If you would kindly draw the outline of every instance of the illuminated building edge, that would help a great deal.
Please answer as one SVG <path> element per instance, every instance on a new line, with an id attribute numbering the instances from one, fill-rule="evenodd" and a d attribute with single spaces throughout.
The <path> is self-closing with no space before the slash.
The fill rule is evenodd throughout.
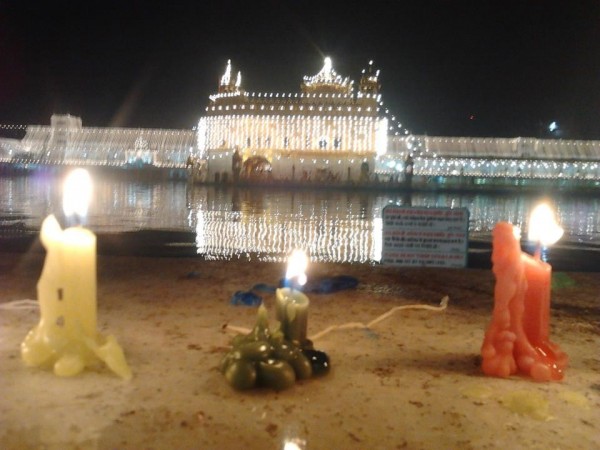
<path id="1" fill-rule="evenodd" d="M 353 81 L 336 74 L 330 58 L 326 58 L 323 67 L 315 76 L 304 76 L 298 93 L 250 93 L 243 90 L 241 72 L 234 75 L 230 60 L 220 80 L 217 93 L 209 97 L 209 104 L 196 130 L 181 130 L 83 127 L 80 118 L 68 115 L 53 115 L 50 127 L 34 125 L 20 128 L 27 131 L 23 140 L 0 138 L 0 163 L 35 162 L 60 165 L 93 165 L 123 167 L 128 165 L 186 169 L 201 168 L 203 182 L 229 182 L 239 177 L 252 181 L 339 182 L 402 182 L 406 175 L 408 158 L 416 182 L 431 178 L 496 178 L 558 180 L 586 180 L 600 183 L 600 141 L 510 138 L 431 137 L 408 134 L 406 130 L 399 136 L 391 120 L 381 114 L 379 71 L 374 71 L 372 61 L 364 71 L 355 94 Z M 20 126 L 0 125 L 0 129 L 8 130 Z"/>
<path id="2" fill-rule="evenodd" d="M 475 178 L 554 179 L 600 181 L 600 141 L 576 141 L 524 138 L 498 139 L 494 138 L 444 137 L 419 136 L 408 134 L 398 136 L 386 117 L 380 117 L 379 71 L 373 72 L 372 61 L 363 73 L 357 94 L 353 95 L 353 82 L 336 74 L 330 59 L 326 58 L 323 68 L 313 77 L 304 77 L 300 93 L 289 94 L 273 93 L 248 93 L 242 88 L 240 71 L 233 82 L 230 60 L 216 94 L 210 96 L 210 103 L 198 126 L 198 154 L 208 162 L 207 181 L 223 180 L 233 176 L 234 158 L 236 152 L 242 162 L 257 157 L 264 157 L 270 168 L 269 179 L 288 181 L 325 181 L 317 177 L 329 174 L 333 180 L 355 182 L 403 182 L 407 168 L 406 161 L 410 156 L 412 173 L 415 177 Z M 364 180 L 364 162 L 369 166 L 368 178 Z"/>

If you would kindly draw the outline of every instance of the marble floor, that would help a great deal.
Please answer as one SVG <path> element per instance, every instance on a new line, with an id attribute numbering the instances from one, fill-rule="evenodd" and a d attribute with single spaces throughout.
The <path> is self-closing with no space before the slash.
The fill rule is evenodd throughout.
<path id="1" fill-rule="evenodd" d="M 445 295 L 451 300 L 444 311 L 413 309 L 401 310 L 368 329 L 355 328 L 335 330 L 314 340 L 315 347 L 329 354 L 332 370 L 323 377 L 300 381 L 287 390 L 235 391 L 217 368 L 234 335 L 230 327 L 253 327 L 257 307 L 234 306 L 229 302 L 235 291 L 248 289 L 257 283 L 277 284 L 286 271 L 282 264 L 247 261 L 206 261 L 196 258 L 158 258 L 103 256 L 98 259 L 98 331 L 116 336 L 134 373 L 131 380 L 123 380 L 104 367 L 90 369 L 72 378 L 57 377 L 49 370 L 24 366 L 19 348 L 27 332 L 39 322 L 40 312 L 34 305 L 18 310 L 16 301 L 36 298 L 36 285 L 44 261 L 41 253 L 0 253 L 0 449 L 24 449 L 412 449 L 583 449 L 600 448 L 599 412 L 600 408 L 600 278 L 597 273 L 562 273 L 552 301 L 551 336 L 570 356 L 570 365 L 562 382 L 538 383 L 516 376 L 506 379 L 485 377 L 481 373 L 479 351 L 492 312 L 494 279 L 490 270 L 469 269 L 459 270 L 405 269 L 363 265 L 310 264 L 308 276 L 352 275 L 359 280 L 358 288 L 326 294 L 310 294 L 308 333 L 311 337 L 332 325 L 370 321 L 397 306 L 415 304 L 437 306 Z M 273 316 L 274 294 L 259 293 Z"/>

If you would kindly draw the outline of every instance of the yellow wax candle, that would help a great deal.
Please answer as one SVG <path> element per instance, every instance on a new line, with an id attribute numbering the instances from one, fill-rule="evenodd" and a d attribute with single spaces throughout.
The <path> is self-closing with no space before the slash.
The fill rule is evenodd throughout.
<path id="1" fill-rule="evenodd" d="M 99 359 L 105 362 L 115 373 L 124 378 L 131 378 L 131 372 L 126 362 L 122 351 L 112 336 L 105 338 L 96 331 L 97 317 L 96 296 L 97 292 L 96 269 L 96 236 L 90 230 L 77 226 L 62 230 L 54 215 L 50 215 L 43 222 L 40 236 L 47 253 L 43 269 L 37 287 L 41 318 L 37 326 L 29 332 L 21 346 L 22 359 L 29 366 L 53 365 L 55 374 L 62 376 L 70 376 L 78 374 L 87 366 L 95 364 Z"/>
<path id="2" fill-rule="evenodd" d="M 70 307 L 69 315 L 76 320 L 84 333 L 91 336 L 96 332 L 97 316 L 96 296 L 97 292 L 96 267 L 96 237 L 90 230 L 79 227 L 71 227 L 63 231 L 62 248 L 64 271 L 64 298 Z"/>

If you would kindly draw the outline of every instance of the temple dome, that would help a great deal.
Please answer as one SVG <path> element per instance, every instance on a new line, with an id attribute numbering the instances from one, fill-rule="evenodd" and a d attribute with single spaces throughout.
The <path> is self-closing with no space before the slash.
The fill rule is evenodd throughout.
<path id="1" fill-rule="evenodd" d="M 307 93 L 327 93 L 348 94 L 352 94 L 353 82 L 348 77 L 344 78 L 336 73 L 333 67 L 331 58 L 327 57 L 324 60 L 323 68 L 315 75 L 311 76 L 305 76 L 301 85 L 302 92 Z"/>

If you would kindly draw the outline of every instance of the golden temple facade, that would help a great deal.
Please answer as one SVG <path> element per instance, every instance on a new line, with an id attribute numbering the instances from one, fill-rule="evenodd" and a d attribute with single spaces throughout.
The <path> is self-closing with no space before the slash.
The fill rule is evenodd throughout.
<path id="1" fill-rule="evenodd" d="M 310 181 L 358 181 L 373 171 L 375 158 L 379 152 L 385 152 L 387 144 L 387 121 L 378 116 L 380 98 L 378 72 L 373 70 L 372 63 L 364 70 L 356 94 L 353 81 L 336 74 L 330 58 L 325 58 L 323 67 L 315 76 L 304 76 L 299 93 L 249 93 L 243 89 L 240 71 L 234 77 L 230 60 L 219 84 L 217 93 L 210 96 L 210 102 L 198 127 L 198 146 L 201 157 L 207 158 L 208 182 L 232 178 Z"/>

